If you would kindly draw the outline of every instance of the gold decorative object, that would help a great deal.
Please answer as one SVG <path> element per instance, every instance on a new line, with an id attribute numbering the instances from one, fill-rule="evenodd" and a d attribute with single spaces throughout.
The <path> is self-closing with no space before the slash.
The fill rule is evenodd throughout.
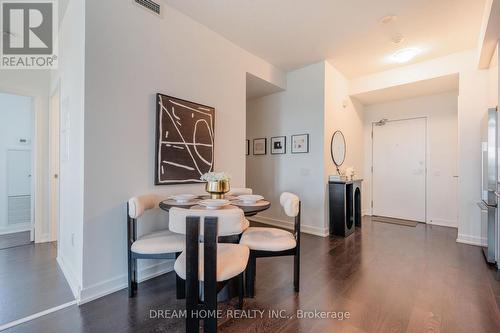
<path id="1" fill-rule="evenodd" d="M 230 185 L 229 180 L 221 180 L 217 181 L 207 181 L 205 188 L 208 193 L 210 193 L 211 199 L 223 199 L 225 193 L 229 192 L 230 188 Z"/>

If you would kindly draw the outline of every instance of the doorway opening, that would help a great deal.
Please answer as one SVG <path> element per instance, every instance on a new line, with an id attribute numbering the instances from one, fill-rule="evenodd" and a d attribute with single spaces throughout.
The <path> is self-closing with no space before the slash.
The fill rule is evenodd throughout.
<path id="1" fill-rule="evenodd" d="M 8 91 L 0 92 L 0 261 L 0 300 L 0 331 L 15 326 L 40 314 L 65 306 L 75 304 L 75 297 L 57 261 L 59 230 L 59 176 L 59 87 L 51 94 L 46 87 L 51 83 L 43 75 L 39 77 L 33 74 L 32 81 L 37 83 L 37 89 L 23 89 L 23 87 L 11 87 Z"/>
<path id="2" fill-rule="evenodd" d="M 33 172 L 34 168 L 33 155 L 34 120 L 33 101 L 32 97 L 0 92 L 0 153 L 4 162 L 0 164 L 0 249 L 21 245 L 28 244 L 34 240 L 34 189 Z"/>

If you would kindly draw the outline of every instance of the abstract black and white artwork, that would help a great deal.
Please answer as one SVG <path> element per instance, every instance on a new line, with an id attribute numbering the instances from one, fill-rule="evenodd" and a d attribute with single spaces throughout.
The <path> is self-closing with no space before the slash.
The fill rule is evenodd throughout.
<path id="1" fill-rule="evenodd" d="M 214 144 L 215 108 L 165 95 L 157 94 L 156 135 L 155 185 L 161 185 L 202 182 L 199 176 L 214 170 Z"/>
<path id="2" fill-rule="evenodd" d="M 286 137 L 284 136 L 280 136 L 278 137 L 271 137 L 271 154 L 285 154 L 286 152 Z"/>

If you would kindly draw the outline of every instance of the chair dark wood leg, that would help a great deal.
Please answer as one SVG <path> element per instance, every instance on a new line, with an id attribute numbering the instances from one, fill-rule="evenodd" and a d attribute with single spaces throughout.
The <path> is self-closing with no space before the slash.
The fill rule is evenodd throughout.
<path id="1" fill-rule="evenodd" d="M 176 299 L 185 299 L 186 297 L 185 290 L 186 286 L 185 281 L 176 274 Z M 181 253 L 179 252 L 175 254 L 176 260 Z"/>
<path id="2" fill-rule="evenodd" d="M 134 230 L 135 224 L 135 220 L 131 218 L 128 214 L 129 210 L 129 206 L 127 202 L 127 252 L 128 274 L 128 291 L 129 297 L 134 297 L 134 286 L 133 281 L 134 263 L 133 261 L 131 247 L 135 239 L 134 237 L 135 235 Z"/>
<path id="3" fill-rule="evenodd" d="M 129 298 L 133 297 L 134 295 L 134 291 L 132 281 L 132 277 L 133 271 L 131 254 L 129 252 L 128 257 L 128 292 Z"/>
<path id="4" fill-rule="evenodd" d="M 244 289 L 244 273 L 241 273 L 238 277 L 238 309 L 242 310 L 243 308 Z"/>
<path id="5" fill-rule="evenodd" d="M 249 297 L 253 298 L 255 293 L 255 289 L 256 267 L 256 258 L 252 253 L 252 251 L 250 251 L 249 261 L 247 267 L 245 274 L 246 295 Z"/>
<path id="6" fill-rule="evenodd" d="M 186 308 L 187 312 L 186 321 L 186 332 L 198 333 L 200 321 L 195 312 L 198 310 L 199 300 L 199 280 L 198 276 L 199 260 L 198 244 L 199 236 L 199 218 L 192 217 L 188 217 L 186 225 L 186 301 Z"/>
<path id="7" fill-rule="evenodd" d="M 217 218 L 210 217 L 206 217 L 204 227 L 204 300 L 205 310 L 207 310 L 208 316 L 204 321 L 204 332 L 209 333 L 217 333 L 217 277 L 216 273 L 217 261 Z"/>
<path id="8" fill-rule="evenodd" d="M 132 273 L 132 286 L 134 294 L 134 296 L 137 291 L 138 287 L 137 270 L 137 259 L 132 259 L 132 268 L 133 266 Z"/>
<path id="9" fill-rule="evenodd" d="M 297 252 L 294 256 L 294 286 L 295 292 L 299 292 L 300 284 L 300 253 L 298 250 Z"/>

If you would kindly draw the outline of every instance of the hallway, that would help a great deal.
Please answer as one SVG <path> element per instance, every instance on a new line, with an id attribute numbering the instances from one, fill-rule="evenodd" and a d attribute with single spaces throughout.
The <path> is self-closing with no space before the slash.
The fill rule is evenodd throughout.
<path id="1" fill-rule="evenodd" d="M 0 250 L 0 327 L 8 323 L 69 302 L 74 301 L 74 297 L 66 280 L 56 261 L 57 245 L 53 243 L 47 243 L 23 245 Z"/>

